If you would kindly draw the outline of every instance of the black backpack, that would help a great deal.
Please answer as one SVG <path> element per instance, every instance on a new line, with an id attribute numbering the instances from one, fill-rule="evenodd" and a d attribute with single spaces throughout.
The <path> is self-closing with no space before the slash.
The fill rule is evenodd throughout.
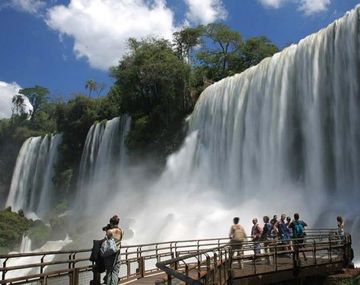
<path id="1" fill-rule="evenodd" d="M 100 250 L 102 244 L 104 240 L 104 239 L 100 240 L 93 240 L 93 246 L 91 252 L 91 254 L 89 260 L 95 263 L 94 268 L 95 271 L 101 273 L 105 272 L 105 266 L 104 259 L 101 255 Z"/>

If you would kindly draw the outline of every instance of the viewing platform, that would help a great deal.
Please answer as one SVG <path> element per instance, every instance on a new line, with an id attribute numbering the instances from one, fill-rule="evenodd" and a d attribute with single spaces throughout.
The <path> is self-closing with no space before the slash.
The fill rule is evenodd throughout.
<path id="1" fill-rule="evenodd" d="M 312 277 L 319 278 L 340 272 L 351 264 L 353 257 L 351 235 L 338 236 L 335 230 L 308 230 L 302 247 L 295 246 L 297 240 L 292 240 L 293 247 L 289 248 L 278 240 L 274 240 L 266 243 L 261 242 L 261 254 L 254 254 L 254 242 L 248 241 L 244 242 L 242 250 L 239 254 L 230 247 L 228 238 L 219 238 L 195 240 L 175 241 L 135 245 L 122 246 L 119 284 L 143 285 L 148 284 L 166 285 L 183 284 L 268 284 Z M 0 269 L 1 277 L 0 284 L 67 284 L 72 285 L 99 284 L 103 276 L 95 272 L 94 265 L 89 261 L 90 249 L 83 250 L 22 253 L 16 254 L 0 255 L 2 265 Z M 304 252 L 306 256 L 306 261 L 303 257 Z"/>

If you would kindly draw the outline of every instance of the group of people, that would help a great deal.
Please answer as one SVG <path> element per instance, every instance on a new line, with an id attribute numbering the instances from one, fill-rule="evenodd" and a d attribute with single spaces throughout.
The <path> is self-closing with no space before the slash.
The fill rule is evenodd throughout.
<path id="1" fill-rule="evenodd" d="M 257 218 L 252 218 L 252 226 L 250 239 L 253 243 L 253 249 L 255 254 L 261 254 L 261 244 L 263 244 L 265 253 L 269 253 L 271 245 L 275 242 L 281 242 L 284 246 L 285 250 L 291 251 L 293 246 L 299 248 L 303 247 L 304 239 L 306 234 L 305 231 L 305 227 L 307 227 L 307 223 L 300 219 L 299 213 L 295 213 L 293 221 L 289 216 L 282 214 L 279 221 L 276 214 L 271 220 L 268 216 L 263 216 L 263 225 L 260 226 Z M 239 254 L 242 250 L 243 244 L 248 238 L 244 228 L 239 223 L 240 218 L 236 217 L 233 220 L 233 225 L 231 226 L 229 235 L 232 247 Z M 344 236 L 344 221 L 342 217 L 338 215 L 337 220 L 337 231 L 340 236 Z M 270 264 L 271 262 L 269 256 L 266 258 Z M 306 260 L 305 252 L 303 251 L 304 260 Z M 240 267 L 243 265 L 240 262 Z"/>
<path id="2" fill-rule="evenodd" d="M 275 214 L 271 220 L 268 216 L 263 216 L 263 225 L 260 226 L 257 218 L 252 218 L 252 226 L 250 239 L 253 243 L 254 247 L 253 249 L 255 254 L 261 254 L 261 244 L 264 244 L 265 253 L 269 252 L 271 244 L 275 241 L 280 241 L 289 252 L 293 246 L 301 247 L 304 241 L 306 223 L 300 219 L 299 214 L 295 212 L 293 220 L 284 214 L 281 214 L 280 221 Z M 119 225 L 120 218 L 115 215 L 109 219 L 109 224 L 102 229 L 105 233 L 105 238 L 97 242 L 98 246 L 96 251 L 93 247 L 94 255 L 99 255 L 104 262 L 103 266 L 106 273 L 104 280 L 106 285 L 113 285 L 118 284 L 118 279 L 120 264 L 120 253 L 121 241 L 123 237 L 123 232 Z M 232 248 L 239 253 L 242 251 L 243 244 L 248 238 L 244 227 L 239 224 L 240 219 L 235 217 L 229 233 Z M 338 215 L 337 219 L 338 235 L 344 236 L 344 221 L 342 217 Z M 306 260 L 305 252 L 303 252 L 304 259 Z M 94 261 L 98 257 L 93 257 Z M 270 264 L 270 258 L 268 257 L 268 261 Z M 243 265 L 240 261 L 240 267 Z"/>

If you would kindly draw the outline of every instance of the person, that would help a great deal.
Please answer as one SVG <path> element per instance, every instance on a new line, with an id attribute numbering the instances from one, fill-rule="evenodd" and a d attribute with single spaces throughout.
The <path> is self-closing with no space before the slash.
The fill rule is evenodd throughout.
<path id="1" fill-rule="evenodd" d="M 258 223 L 258 219 L 257 218 L 253 218 L 252 222 L 253 224 L 251 231 L 251 236 L 252 240 L 254 243 L 254 253 L 256 254 L 260 254 L 261 250 L 260 249 L 260 245 L 259 241 L 262 234 L 262 230 Z"/>
<path id="2" fill-rule="evenodd" d="M 239 217 L 234 217 L 233 221 L 233 225 L 231 226 L 229 235 L 230 239 L 230 243 L 232 248 L 232 250 L 237 252 L 237 256 L 240 257 L 242 253 L 243 242 L 246 241 L 246 234 L 245 230 L 239 223 Z M 239 267 L 242 268 L 243 264 L 242 260 L 239 259 Z"/>
<path id="3" fill-rule="evenodd" d="M 270 223 L 269 222 L 270 220 L 268 216 L 264 216 L 263 219 L 264 224 L 262 232 L 261 240 L 263 241 L 264 245 L 265 254 L 267 254 L 266 258 L 267 262 L 267 263 L 271 265 L 272 263 L 270 256 L 270 248 L 273 240 L 272 235 L 272 227 Z"/>
<path id="4" fill-rule="evenodd" d="M 337 232 L 340 237 L 343 237 L 344 235 L 344 221 L 342 217 L 340 216 L 338 216 L 337 219 Z"/>
<path id="5" fill-rule="evenodd" d="M 116 249 L 116 253 L 110 256 L 104 258 L 106 273 L 105 279 L 106 285 L 113 285 L 118 284 L 118 278 L 120 266 L 120 255 L 121 241 L 123 237 L 123 232 L 119 225 L 120 220 L 118 216 L 114 215 L 110 220 L 108 225 L 102 229 L 106 231 L 106 239 L 112 239 L 115 241 Z"/>
<path id="6" fill-rule="evenodd" d="M 306 234 L 305 233 L 304 229 L 307 225 L 305 222 L 299 219 L 299 215 L 300 214 L 296 213 L 294 215 L 294 219 L 295 220 L 290 223 L 289 228 L 292 229 L 293 237 L 293 243 L 295 251 L 295 259 L 299 261 L 299 251 L 300 249 L 305 247 L 304 244 L 304 238 Z M 305 261 L 307 260 L 306 255 L 304 251 L 302 251 L 303 256 Z"/>
<path id="7" fill-rule="evenodd" d="M 279 222 L 278 223 L 278 227 L 279 235 L 281 242 L 281 243 L 285 245 L 285 250 L 290 251 L 291 251 L 290 240 L 291 236 L 290 235 L 290 231 L 287 225 L 286 219 L 286 215 L 284 214 L 282 214 Z"/>

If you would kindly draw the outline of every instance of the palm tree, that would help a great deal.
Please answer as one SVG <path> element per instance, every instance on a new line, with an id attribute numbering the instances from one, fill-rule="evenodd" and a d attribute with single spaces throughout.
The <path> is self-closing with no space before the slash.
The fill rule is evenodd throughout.
<path id="1" fill-rule="evenodd" d="M 89 79 L 91 80 L 87 80 L 85 85 L 85 89 L 89 89 L 89 93 L 88 96 L 91 97 L 91 93 L 97 89 L 97 84 L 95 80 Z"/>
<path id="2" fill-rule="evenodd" d="M 17 94 L 13 96 L 12 101 L 13 106 L 12 109 L 12 117 L 16 112 L 16 114 L 20 114 L 20 115 L 24 113 L 25 111 L 24 97 L 22 95 L 18 94 Z"/>

